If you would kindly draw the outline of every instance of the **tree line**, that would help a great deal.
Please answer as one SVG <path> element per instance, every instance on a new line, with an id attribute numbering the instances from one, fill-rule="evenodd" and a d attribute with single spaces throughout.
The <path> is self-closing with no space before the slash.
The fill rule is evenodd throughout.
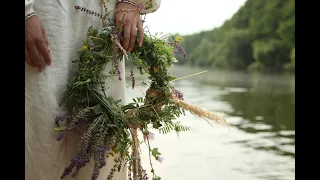
<path id="1" fill-rule="evenodd" d="M 176 56 L 180 65 L 188 65 L 202 67 L 207 67 L 243 71 L 267 71 L 278 72 L 289 71 L 294 73 L 295 69 L 295 0 L 247 0 L 243 6 L 228 20 L 220 27 L 209 31 L 205 31 L 190 35 L 184 36 L 181 44 L 188 53 L 188 60 L 184 59 L 181 53 Z"/>

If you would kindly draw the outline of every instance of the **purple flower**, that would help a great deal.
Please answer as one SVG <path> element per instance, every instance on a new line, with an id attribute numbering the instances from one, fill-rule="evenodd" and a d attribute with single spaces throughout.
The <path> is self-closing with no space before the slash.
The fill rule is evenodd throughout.
<path id="1" fill-rule="evenodd" d="M 61 141 L 63 139 L 64 135 L 65 134 L 60 134 L 57 139 L 57 141 Z"/>
<path id="2" fill-rule="evenodd" d="M 77 158 L 74 158 L 69 165 L 69 166 L 66 167 L 63 173 L 60 178 L 61 179 L 62 179 L 70 174 L 75 166 L 76 166 L 77 162 Z"/>
<path id="3" fill-rule="evenodd" d="M 72 175 L 73 178 L 77 178 L 75 177 L 77 176 L 79 172 L 81 167 L 79 166 L 77 166 L 76 169 Z"/>
<path id="4" fill-rule="evenodd" d="M 99 151 L 104 151 L 105 149 L 104 145 L 103 147 L 102 145 L 99 149 L 101 150 Z"/>
<path id="5" fill-rule="evenodd" d="M 175 90 L 173 92 L 174 97 L 178 98 L 180 100 L 184 100 L 183 95 L 183 93 L 179 92 L 181 91 Z"/>
<path id="6" fill-rule="evenodd" d="M 185 59 L 187 59 L 187 54 L 183 47 L 179 45 L 179 44 L 175 42 L 173 45 L 174 45 L 175 49 L 173 53 L 174 53 L 175 56 L 177 52 L 179 49 L 182 53 Z"/>
<path id="7" fill-rule="evenodd" d="M 118 41 L 119 41 L 123 39 L 121 33 L 116 31 L 112 31 L 110 34 L 114 36 L 114 38 L 115 36 Z"/>
<path id="8" fill-rule="evenodd" d="M 92 47 L 96 44 L 92 41 L 90 43 L 91 48 Z"/>
<path id="9" fill-rule="evenodd" d="M 118 75 L 120 82 L 121 80 L 121 75 L 119 67 L 119 61 L 118 56 L 115 56 L 114 62 L 114 66 L 116 73 Z"/>
<path id="10" fill-rule="evenodd" d="M 104 167 L 106 165 L 106 161 L 104 161 L 103 163 L 102 161 L 101 167 Z"/>
<path id="11" fill-rule="evenodd" d="M 60 134 L 57 139 L 57 141 L 60 141 L 64 138 L 68 131 L 66 130 Z"/>
<path id="12" fill-rule="evenodd" d="M 179 49 L 177 48 L 175 48 L 173 52 L 174 55 L 176 55 L 176 53 L 177 53 Z"/>

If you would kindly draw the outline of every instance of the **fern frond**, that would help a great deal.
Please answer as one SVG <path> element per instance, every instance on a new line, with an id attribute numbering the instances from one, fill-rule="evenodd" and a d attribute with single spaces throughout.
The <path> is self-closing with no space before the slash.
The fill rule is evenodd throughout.
<path id="1" fill-rule="evenodd" d="M 181 125 L 179 121 L 177 122 L 170 122 L 166 123 L 164 127 L 159 128 L 159 133 L 162 134 L 167 134 L 172 131 L 174 130 L 179 136 L 179 132 L 182 132 L 189 131 L 191 128 L 187 126 Z"/>

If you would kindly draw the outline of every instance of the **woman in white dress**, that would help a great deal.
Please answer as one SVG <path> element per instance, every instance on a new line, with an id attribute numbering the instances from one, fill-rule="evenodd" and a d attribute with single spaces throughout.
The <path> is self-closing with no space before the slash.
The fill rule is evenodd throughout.
<path id="1" fill-rule="evenodd" d="M 82 42 L 86 37 L 87 27 L 102 27 L 101 16 L 106 13 L 105 11 L 111 12 L 110 17 L 121 21 L 126 12 L 126 17 L 131 17 L 124 26 L 123 40 L 122 45 L 127 51 L 131 51 L 134 47 L 137 31 L 143 31 L 140 17 L 136 11 L 125 12 L 120 9 L 139 9 L 140 13 L 146 14 L 151 13 L 159 8 L 161 0 L 46 0 L 25 0 L 25 13 L 26 17 L 25 24 L 25 59 L 26 63 L 25 74 L 25 132 L 26 136 L 25 143 L 25 170 L 26 180 L 58 180 L 65 168 L 75 156 L 79 137 L 75 135 L 69 135 L 64 140 L 57 142 L 57 134 L 54 130 L 55 126 L 54 119 L 60 113 L 57 109 L 61 96 L 67 85 L 68 81 L 72 75 L 72 60 L 76 60 L 77 52 L 81 47 Z M 125 77 L 124 64 L 122 60 L 119 68 L 121 72 L 122 80 L 108 78 L 108 84 L 113 86 L 106 90 L 106 94 L 111 96 L 115 99 L 121 99 L 123 104 L 125 104 Z M 81 169 L 76 179 L 79 180 L 87 180 L 91 179 L 92 170 L 92 163 Z M 101 169 L 99 179 L 106 180 L 113 165 L 113 159 L 109 158 L 105 167 Z M 124 180 L 127 178 L 126 171 L 121 171 L 113 176 L 115 180 Z M 139 45 L 144 40 L 140 36 Z M 64 179 L 75 179 L 69 176 Z"/>

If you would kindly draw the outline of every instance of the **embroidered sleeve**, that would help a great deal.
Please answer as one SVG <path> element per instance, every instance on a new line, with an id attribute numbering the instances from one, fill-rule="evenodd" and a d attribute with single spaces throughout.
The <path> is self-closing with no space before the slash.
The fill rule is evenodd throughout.
<path id="1" fill-rule="evenodd" d="M 25 0 L 25 19 L 26 19 L 33 16 L 34 14 L 35 16 L 35 13 L 33 9 L 34 0 Z"/>
<path id="2" fill-rule="evenodd" d="M 141 13 L 144 14 L 152 13 L 159 9 L 161 2 L 161 0 L 133 0 L 140 5 L 141 9 Z"/>

